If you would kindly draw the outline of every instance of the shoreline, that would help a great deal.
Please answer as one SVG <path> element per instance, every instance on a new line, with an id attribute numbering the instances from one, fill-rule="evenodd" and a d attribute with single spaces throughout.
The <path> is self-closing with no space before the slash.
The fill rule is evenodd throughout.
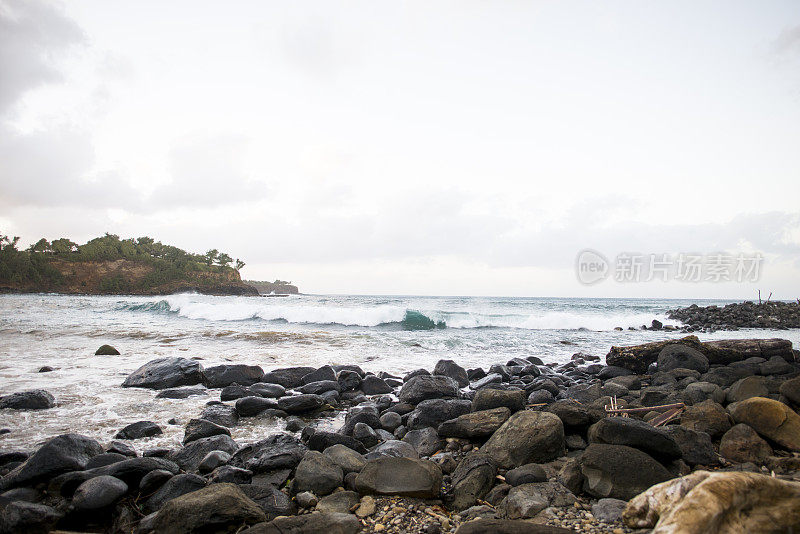
<path id="1" fill-rule="evenodd" d="M 155 423 L 138 422 L 105 447 L 85 437 L 92 455 L 67 469 L 55 494 L 51 483 L 43 486 L 22 462 L 24 453 L 0 455 L 0 488 L 17 496 L 32 485 L 37 500 L 59 517 L 54 524 L 93 527 L 75 508 L 75 493 L 89 480 L 117 476 L 127 484 L 120 465 L 136 465 L 138 485 L 150 471 L 168 471 L 160 487 L 180 486 L 167 493 L 180 504 L 180 495 L 233 483 L 261 508 L 263 521 L 340 521 L 339 528 L 391 532 L 406 524 L 452 532 L 476 517 L 582 527 L 584 532 L 631 531 L 619 518 L 621 502 L 599 501 L 606 498 L 629 500 L 655 483 L 700 471 L 775 471 L 780 479 L 800 481 L 800 459 L 792 442 L 776 441 L 762 428 L 747 434 L 747 446 L 731 449 L 727 443 L 742 436 L 729 436 L 737 417 L 737 406 L 748 398 L 765 399 L 750 402 L 777 403 L 795 414 L 800 399 L 788 400 L 800 383 L 800 365 L 790 343 L 745 342 L 706 344 L 687 338 L 609 352 L 609 366 L 578 352 L 568 364 L 544 363 L 536 357 L 517 358 L 482 369 L 463 369 L 451 360 L 441 360 L 434 369 L 414 371 L 403 376 L 382 372 L 371 374 L 355 365 L 283 368 L 266 371 L 253 365 L 227 364 L 203 368 L 198 360 L 168 358 L 146 364 L 126 379 L 125 386 L 158 390 L 158 395 L 179 396 L 205 385 L 209 401 L 200 417 L 186 423 L 186 435 L 195 434 L 181 449 L 140 450 L 136 440 L 162 431 Z M 267 416 L 283 419 L 288 430 L 242 447 L 229 437 L 239 421 Z M 643 410 L 626 418 L 606 416 L 613 397 L 615 406 L 631 408 L 684 403 L 680 418 L 672 421 L 662 430 L 645 423 L 665 410 Z M 651 479 L 628 472 L 623 478 L 595 452 L 611 446 L 604 454 L 637 450 Z M 124 514 L 130 496 L 143 494 L 129 484 L 122 496 L 101 508 L 104 528 Z M 394 469 L 416 472 L 406 487 L 387 489 L 380 473 Z M 43 393 L 15 399 L 18 407 L 47 406 L 54 402 Z M 350 514 L 376 498 L 385 507 L 370 514 Z M 209 454 L 224 451 L 215 469 L 199 468 Z M 140 522 L 163 520 L 166 500 Z M 324 430 L 313 429 L 313 422 L 333 411 L 336 415 Z M 760 455 L 757 462 L 732 462 L 726 455 Z M 532 426 L 542 430 L 524 439 L 536 440 L 536 447 L 517 438 Z M 263 506 L 259 494 L 282 504 L 279 510 Z M 382 468 L 368 477 L 363 470 L 374 463 Z M 546 502 L 547 507 L 529 506 L 530 499 Z M 336 510 L 346 515 L 331 517 L 321 510 Z M 47 444 L 27 460 L 28 464 L 47 448 Z M 603 506 L 617 511 L 604 516 Z M 596 516 L 614 519 L 600 524 Z"/>

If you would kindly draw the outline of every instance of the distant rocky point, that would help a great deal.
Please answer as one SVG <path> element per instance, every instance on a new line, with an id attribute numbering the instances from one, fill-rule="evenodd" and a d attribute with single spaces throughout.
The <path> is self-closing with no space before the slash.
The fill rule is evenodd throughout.
<path id="1" fill-rule="evenodd" d="M 787 302 L 779 301 L 755 303 L 751 301 L 729 304 L 721 307 L 715 305 L 703 307 L 693 304 L 688 307 L 670 310 L 667 315 L 670 319 L 680 320 L 687 326 L 686 331 L 731 330 L 742 328 L 781 329 L 800 328 L 800 299 L 796 302 Z"/>
<path id="2" fill-rule="evenodd" d="M 247 281 L 243 282 L 257 289 L 259 294 L 264 295 L 282 295 L 299 294 L 298 287 L 288 282 L 280 280 L 275 280 L 274 282 L 245 280 Z"/>

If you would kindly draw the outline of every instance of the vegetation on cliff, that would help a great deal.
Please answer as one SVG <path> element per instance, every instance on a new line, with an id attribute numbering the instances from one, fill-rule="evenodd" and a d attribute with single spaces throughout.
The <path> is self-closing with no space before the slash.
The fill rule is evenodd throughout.
<path id="1" fill-rule="evenodd" d="M 244 282 L 254 287 L 262 294 L 268 295 L 270 294 L 279 295 L 298 294 L 299 292 L 298 287 L 289 281 L 277 280 L 273 282 L 248 280 Z"/>
<path id="2" fill-rule="evenodd" d="M 19 238 L 0 235 L 0 288 L 15 291 L 53 291 L 73 293 L 132 294 L 158 294 L 184 290 L 193 290 L 211 293 L 256 294 L 255 290 L 242 282 L 238 271 L 244 266 L 243 262 L 215 249 L 210 250 L 204 254 L 194 254 L 173 246 L 163 244 L 149 237 L 123 239 L 109 233 L 80 245 L 66 238 L 49 241 L 41 239 L 27 249 L 21 251 L 18 246 Z"/>

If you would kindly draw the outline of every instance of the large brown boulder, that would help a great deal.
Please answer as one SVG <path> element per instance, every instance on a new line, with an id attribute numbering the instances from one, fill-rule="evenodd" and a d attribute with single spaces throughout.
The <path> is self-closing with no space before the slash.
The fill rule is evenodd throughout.
<path id="1" fill-rule="evenodd" d="M 786 481 L 760 474 L 745 472 L 717 472 L 697 471 L 689 475 L 656 485 L 631 500 L 622 514 L 624 523 L 630 528 L 653 528 L 652 534 L 697 534 L 713 532 L 722 534 L 794 532 L 800 530 L 800 483 Z"/>
<path id="2" fill-rule="evenodd" d="M 774 442 L 791 451 L 800 451 L 800 416 L 783 403 L 772 399 L 761 397 L 753 397 L 731 405 L 731 414 L 736 423 L 744 423 L 751 427 L 762 436 Z"/>
<path id="3" fill-rule="evenodd" d="M 199 532 L 216 532 L 235 531 L 243 526 L 257 524 L 266 520 L 265 514 L 257 504 L 250 499 L 234 484 L 213 484 L 197 491 L 180 496 L 167 502 L 155 518 L 153 526 L 155 534 L 191 534 Z"/>
<path id="4" fill-rule="evenodd" d="M 750 426 L 741 423 L 734 426 L 724 434 L 721 440 L 719 449 L 720 455 L 731 462 L 742 463 L 750 462 L 761 465 L 774 453 L 768 443 L 759 436 Z"/>
<path id="5" fill-rule="evenodd" d="M 698 404 L 687 407 L 681 417 L 681 426 L 695 431 L 707 433 L 713 439 L 719 437 L 732 427 L 729 415 L 721 405 L 709 399 Z"/>
<path id="6" fill-rule="evenodd" d="M 479 450 L 490 456 L 500 468 L 511 469 L 529 463 L 536 462 L 540 463 L 550 461 L 563 455 L 565 446 L 564 427 L 560 419 L 552 413 L 524 410 L 513 414 L 491 437 Z"/>
<path id="7" fill-rule="evenodd" d="M 438 428 L 438 434 L 443 437 L 478 438 L 484 438 L 490 436 L 507 421 L 510 416 L 510 410 L 505 407 L 491 409 L 468 413 L 442 423 Z"/>
<path id="8" fill-rule="evenodd" d="M 403 457 L 381 457 L 368 461 L 356 478 L 355 483 L 356 489 L 363 494 L 392 495 L 426 498 L 438 498 L 441 489 L 442 473 L 438 465 L 430 461 Z"/>

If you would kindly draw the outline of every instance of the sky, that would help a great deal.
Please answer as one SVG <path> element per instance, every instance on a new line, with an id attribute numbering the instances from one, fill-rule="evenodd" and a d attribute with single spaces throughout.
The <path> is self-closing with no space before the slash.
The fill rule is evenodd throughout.
<path id="1" fill-rule="evenodd" d="M 306 293 L 618 297 L 755 298 L 757 290 L 788 300 L 800 296 L 800 1 L 433 1 L 236 1 L 232 2 L 77 0 L 0 0 L 0 233 L 21 236 L 23 245 L 64 236 L 80 243 L 108 231 L 126 238 L 146 235 L 197 253 L 216 248 L 245 261 L 242 278 L 292 280 Z M 622 259 L 665 255 L 676 269 L 677 258 L 760 258 L 758 273 L 741 281 L 703 275 L 700 281 L 684 281 L 669 273 L 650 281 L 617 281 Z M 577 275 L 578 255 L 587 248 L 607 259 L 608 277 L 588 286 Z"/>

